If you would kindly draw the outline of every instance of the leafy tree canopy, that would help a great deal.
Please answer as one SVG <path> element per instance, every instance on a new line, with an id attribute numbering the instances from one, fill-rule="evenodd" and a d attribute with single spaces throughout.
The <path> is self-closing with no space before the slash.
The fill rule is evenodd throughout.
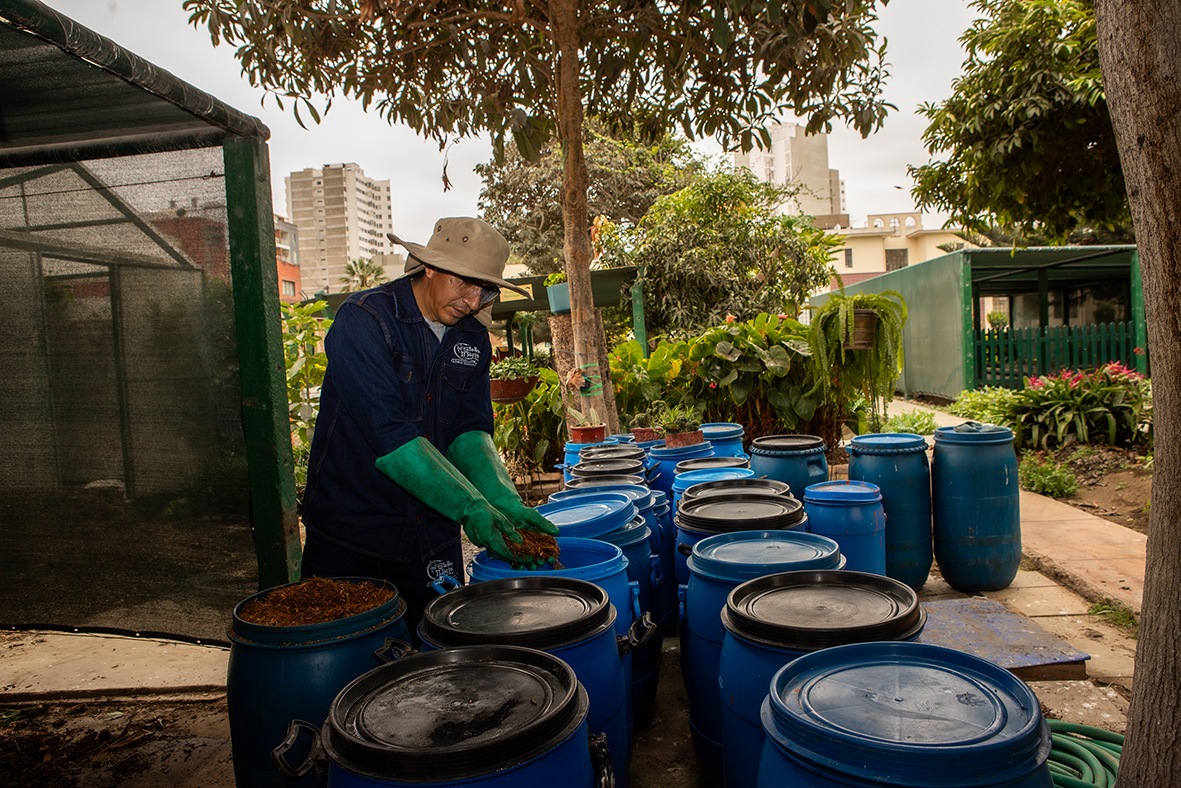
<path id="1" fill-rule="evenodd" d="M 370 259 L 355 259 L 346 264 L 344 271 L 344 276 L 340 277 L 340 282 L 345 286 L 341 289 L 345 292 L 359 291 L 371 288 L 389 280 L 384 267 Z"/>
<path id="2" fill-rule="evenodd" d="M 684 138 L 669 133 L 652 142 L 643 142 L 632 128 L 609 135 L 600 123 L 588 122 L 583 135 L 589 174 L 588 209 L 590 217 L 604 217 L 611 222 L 637 223 L 660 196 L 678 191 L 704 168 Z M 560 148 L 553 142 L 545 144 L 537 161 L 527 161 L 518 152 L 508 151 L 502 161 L 476 165 L 476 172 L 485 180 L 479 204 L 483 217 L 502 231 L 516 254 L 534 274 L 549 274 L 563 269 L 563 227 L 561 199 L 564 164 Z"/>
<path id="3" fill-rule="evenodd" d="M 1081 224 L 1107 228 L 1130 223 L 1125 185 L 1101 79 L 1094 11 L 1091 0 L 977 0 L 971 5 L 983 14 L 961 38 L 968 54 L 963 76 L 955 81 L 953 95 L 941 104 L 923 104 L 921 110 L 931 122 L 923 136 L 932 157 L 947 153 L 947 159 L 908 169 L 916 184 L 912 192 L 919 207 L 950 212 L 950 221 L 980 232 L 994 224 L 1027 236 L 1041 235 L 1060 240 Z"/>
<path id="4" fill-rule="evenodd" d="M 651 333 L 682 333 L 720 324 L 729 319 L 749 320 L 762 313 L 797 313 L 798 307 L 817 287 L 828 283 L 833 272 L 831 254 L 841 241 L 812 226 L 811 217 L 780 215 L 774 211 L 796 193 L 798 189 L 760 182 L 747 168 L 723 168 L 703 174 L 691 185 L 674 194 L 660 198 L 633 230 L 623 226 L 604 228 L 598 233 L 604 248 L 601 258 L 605 263 L 637 265 L 645 296 L 645 319 Z"/>

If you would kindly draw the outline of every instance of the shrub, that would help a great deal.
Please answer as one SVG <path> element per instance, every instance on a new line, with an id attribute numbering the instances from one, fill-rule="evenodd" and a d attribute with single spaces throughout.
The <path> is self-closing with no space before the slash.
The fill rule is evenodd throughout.
<path id="1" fill-rule="evenodd" d="M 563 460 L 563 442 L 561 437 L 565 429 L 564 413 L 558 374 L 550 369 L 537 369 L 534 374 L 539 374 L 539 382 L 524 400 L 508 405 L 494 404 L 494 442 L 511 471 L 518 475 L 540 473 Z"/>
<path id="2" fill-rule="evenodd" d="M 513 355 L 502 358 L 491 365 L 489 371 L 489 378 L 495 380 L 511 380 L 529 377 L 538 373 L 533 361 L 521 355 Z"/>
<path id="3" fill-rule="evenodd" d="M 1113 362 L 1091 372 L 1065 370 L 1055 375 L 1026 379 L 1026 388 L 1014 395 L 1011 411 L 1018 445 L 1031 445 L 1043 448 L 1078 443 L 1104 442 L 1113 446 L 1128 446 L 1138 443 L 1151 443 L 1151 400 L 1148 380 L 1117 362 Z"/>
<path id="4" fill-rule="evenodd" d="M 986 318 L 990 328 L 996 330 L 1009 327 L 1009 315 L 1000 311 L 992 311 L 987 313 Z"/>
<path id="5" fill-rule="evenodd" d="M 1069 497 L 1077 492 L 1079 485 L 1076 477 L 1067 465 L 1052 462 L 1042 463 L 1034 454 L 1026 454 L 1021 461 L 1018 470 L 1020 485 L 1028 491 L 1056 498 Z"/>
<path id="6" fill-rule="evenodd" d="M 906 433 L 921 435 L 930 435 L 934 433 L 937 427 L 935 419 L 931 412 L 915 410 L 908 413 L 895 415 L 889 419 L 885 427 L 885 432 Z"/>
<path id="7" fill-rule="evenodd" d="M 1015 393 L 1008 389 L 996 387 L 986 387 L 972 391 L 963 391 L 947 409 L 951 414 L 976 421 L 1004 426 L 1013 426 L 1013 419 L 1011 414 Z"/>

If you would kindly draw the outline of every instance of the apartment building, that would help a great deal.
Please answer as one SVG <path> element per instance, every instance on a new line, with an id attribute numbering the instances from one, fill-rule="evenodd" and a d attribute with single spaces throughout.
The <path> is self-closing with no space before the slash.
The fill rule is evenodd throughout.
<path id="1" fill-rule="evenodd" d="M 909 265 L 940 257 L 948 252 L 940 246 L 974 247 L 952 229 L 924 229 L 922 215 L 919 211 L 869 215 L 864 228 L 850 228 L 847 215 L 830 217 L 825 221 L 817 220 L 817 225 L 831 234 L 844 236 L 843 246 L 833 251 L 832 263 L 845 284 L 850 285 Z M 837 284 L 834 277 L 830 289 L 836 289 Z"/>
<path id="2" fill-rule="evenodd" d="M 297 226 L 278 215 L 274 215 L 276 259 L 280 300 L 287 303 L 298 303 L 310 294 L 303 294 L 301 271 L 299 264 L 298 231 Z"/>
<path id="3" fill-rule="evenodd" d="M 345 267 L 351 260 L 366 259 L 394 251 L 386 234 L 392 231 L 390 180 L 370 179 L 356 163 L 340 163 L 294 172 L 285 178 L 288 215 L 298 231 L 298 256 L 304 291 L 310 294 L 340 292 Z"/>
<path id="4" fill-rule="evenodd" d="M 795 184 L 803 187 L 799 196 L 781 206 L 778 212 L 782 214 L 802 213 L 817 217 L 845 213 L 845 188 L 837 170 L 829 167 L 826 134 L 805 135 L 803 126 L 789 122 L 768 127 L 772 142 L 770 150 L 753 150 L 748 153 L 735 152 L 733 159 L 735 166 L 747 167 L 762 181 L 779 185 Z"/>

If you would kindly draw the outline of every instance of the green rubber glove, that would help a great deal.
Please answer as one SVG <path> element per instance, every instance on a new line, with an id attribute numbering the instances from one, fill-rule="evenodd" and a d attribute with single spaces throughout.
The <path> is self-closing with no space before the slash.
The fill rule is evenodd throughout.
<path id="1" fill-rule="evenodd" d="M 486 499 L 472 483 L 425 438 L 418 437 L 392 452 L 377 459 L 374 464 L 384 474 L 412 495 L 444 516 L 460 523 L 471 542 L 486 549 L 491 556 L 515 565 L 519 558 L 507 547 L 506 540 L 519 544 L 522 540 L 512 522 Z"/>
<path id="2" fill-rule="evenodd" d="M 482 431 L 476 430 L 463 433 L 453 441 L 448 449 L 447 457 L 493 506 L 506 516 L 518 530 L 531 530 L 557 536 L 560 530 L 538 512 L 523 503 L 503 463 L 490 435 Z"/>

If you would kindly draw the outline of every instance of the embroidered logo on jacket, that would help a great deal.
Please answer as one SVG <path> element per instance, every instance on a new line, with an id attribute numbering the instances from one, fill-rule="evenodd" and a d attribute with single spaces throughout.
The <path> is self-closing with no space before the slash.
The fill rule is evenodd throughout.
<path id="1" fill-rule="evenodd" d="M 451 363 L 467 366 L 476 366 L 480 360 L 481 354 L 480 349 L 463 342 L 459 342 L 454 346 L 453 351 L 454 357 Z"/>

